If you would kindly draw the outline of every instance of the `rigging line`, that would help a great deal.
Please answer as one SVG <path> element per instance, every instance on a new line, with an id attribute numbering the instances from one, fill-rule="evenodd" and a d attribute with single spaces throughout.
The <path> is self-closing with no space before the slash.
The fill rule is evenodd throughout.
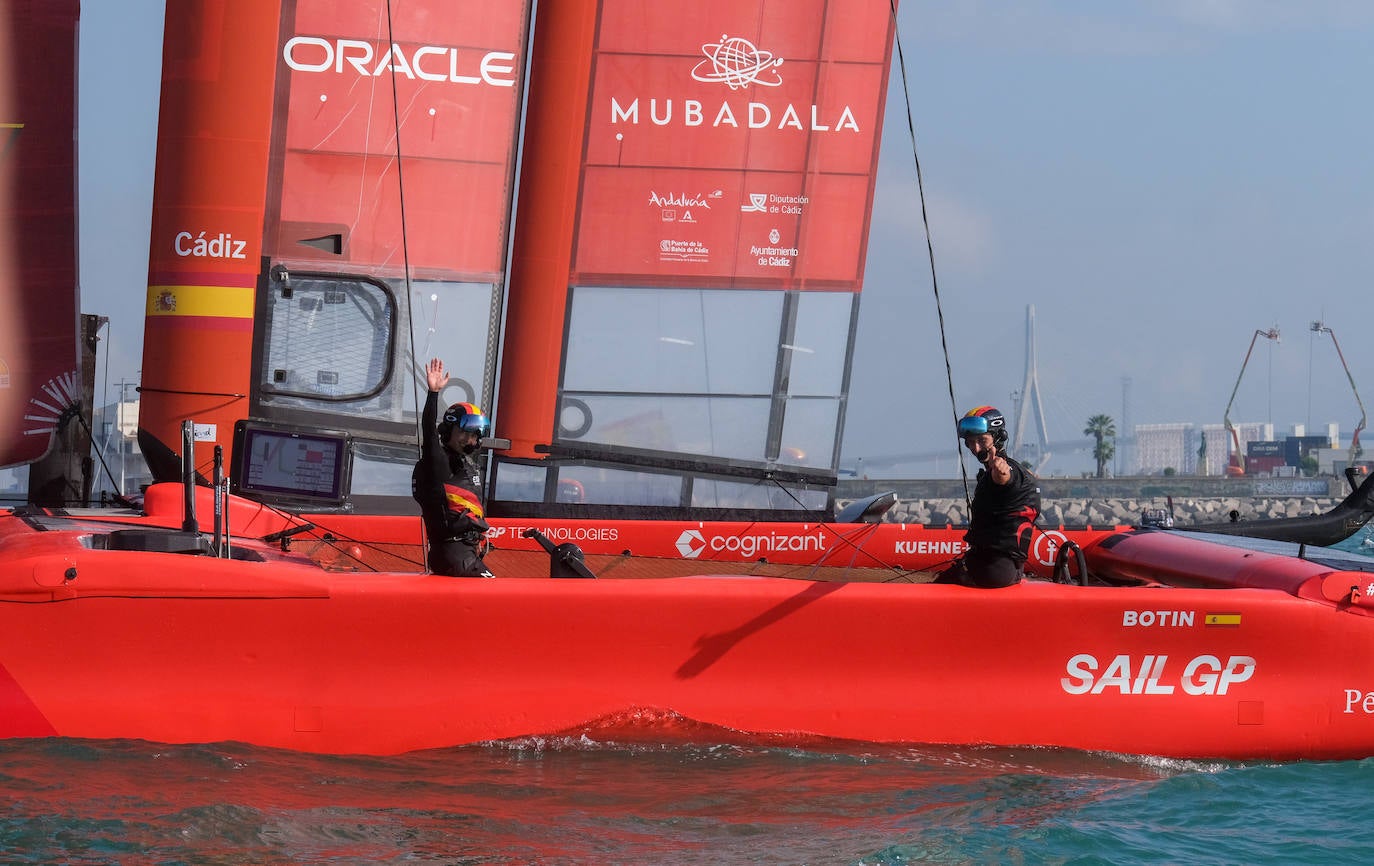
<path id="1" fill-rule="evenodd" d="M 907 123 L 916 175 L 923 225 L 924 229 L 943 355 L 945 364 L 952 424 L 958 426 L 958 409 L 954 389 L 950 356 L 939 289 L 922 172 L 918 154 L 910 92 L 897 12 L 897 0 L 889 0 L 906 112 Z M 967 469 L 956 444 L 956 453 L 966 499 L 971 509 L 971 496 L 969 492 Z"/>
<path id="2" fill-rule="evenodd" d="M 868 550 L 835 527 L 836 524 L 816 523 L 817 531 L 827 533 L 840 545 L 850 549 L 850 563 L 842 567 L 847 571 L 872 567 L 898 568 L 886 564 L 874 553 Z M 762 484 L 772 484 L 789 497 L 804 510 L 808 509 L 792 490 L 771 476 L 756 482 L 755 486 Z M 856 560 L 861 553 L 881 564 L 878 566 L 864 566 L 856 565 Z M 822 566 L 827 564 L 823 561 L 817 561 L 808 567 L 813 575 L 817 574 Z M 854 534 L 867 536 L 872 535 L 876 527 L 876 524 L 866 524 L 869 528 Z M 920 569 L 907 571 L 905 573 L 919 573 Z M 750 529 L 758 523 L 750 523 Z M 746 533 L 741 532 L 738 538 Z"/>
<path id="3" fill-rule="evenodd" d="M 389 75 L 392 93 L 393 111 L 393 127 L 395 138 L 396 167 L 404 285 L 406 301 L 406 317 L 410 340 L 411 370 L 415 369 L 414 303 L 408 251 L 408 236 L 405 199 L 398 88 L 394 68 Z M 412 397 L 416 412 L 416 429 L 419 433 L 420 414 L 418 378 L 411 376 Z M 395 46 L 392 15 L 392 0 L 387 0 L 386 5 L 388 43 Z M 416 455 L 420 452 L 417 437 Z"/>
<path id="4" fill-rule="evenodd" d="M 380 573 L 380 569 L 372 566 L 342 548 L 343 543 L 353 544 L 418 566 L 424 571 L 426 565 L 422 548 L 420 561 L 413 559 L 391 550 L 382 548 L 379 543 L 352 536 L 337 530 L 316 525 L 315 530 L 323 530 L 324 536 L 310 536 L 308 540 L 317 542 L 316 551 L 323 547 L 327 546 L 369 568 L 374 572 Z M 305 519 L 300 513 L 290 512 L 266 502 L 257 502 L 260 508 L 298 526 L 312 522 Z M 261 541 L 261 537 L 242 536 Z"/>
<path id="5" fill-rule="evenodd" d="M 396 73 L 393 68 L 389 75 L 392 93 L 399 217 L 400 221 L 404 287 L 406 300 L 406 317 L 409 340 L 408 355 L 412 372 L 411 378 L 412 404 L 415 408 L 415 426 L 416 436 L 415 453 L 418 460 L 421 456 L 421 444 L 424 431 L 420 429 L 422 422 L 422 413 L 419 401 L 418 377 L 413 373 L 415 367 L 414 294 L 411 283 L 411 274 L 408 251 L 408 236 L 406 215 L 398 87 Z M 387 0 L 386 4 L 388 45 L 395 45 L 392 0 Z M 421 523 L 422 551 L 426 548 L 428 541 L 423 519 Z"/>

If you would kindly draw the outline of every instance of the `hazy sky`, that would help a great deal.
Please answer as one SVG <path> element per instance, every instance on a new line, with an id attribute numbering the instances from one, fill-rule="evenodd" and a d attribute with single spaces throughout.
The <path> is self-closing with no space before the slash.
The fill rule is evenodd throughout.
<path id="1" fill-rule="evenodd" d="M 1219 424 L 1254 331 L 1278 326 L 1281 342 L 1258 341 L 1231 414 L 1232 421 L 1272 421 L 1281 434 L 1296 424 L 1337 422 L 1347 439 L 1360 414 L 1329 334 L 1309 331 L 1315 319 L 1332 328 L 1364 398 L 1374 399 L 1371 278 L 1374 268 L 1374 117 L 1368 93 L 1374 78 L 1374 4 L 1361 1 L 1186 0 L 1151 2 L 908 2 L 899 21 L 958 410 L 992 402 L 1009 415 L 1024 375 L 1026 305 L 1036 307 L 1039 384 L 1051 440 L 1080 438 L 1088 416 L 1107 413 L 1118 422 Z M 109 384 L 134 377 L 140 365 L 163 5 L 159 0 L 84 0 L 81 31 L 80 182 L 82 311 L 108 316 Z M 894 64 L 842 462 L 945 451 L 948 456 L 880 471 L 937 477 L 957 475 L 952 417 L 901 82 Z M 1074 474 L 1091 466 L 1086 450 L 1065 450 L 1047 470 Z"/>

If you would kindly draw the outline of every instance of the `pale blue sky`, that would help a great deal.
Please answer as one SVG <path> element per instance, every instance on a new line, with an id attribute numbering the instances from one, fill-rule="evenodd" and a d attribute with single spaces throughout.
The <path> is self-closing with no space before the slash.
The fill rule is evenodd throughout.
<path id="1" fill-rule="evenodd" d="M 951 2 L 905 2 L 900 22 L 959 410 L 985 402 L 1007 411 L 1023 377 L 1025 306 L 1036 305 L 1040 386 L 1052 439 L 1075 437 L 1093 413 L 1123 419 L 1123 377 L 1131 377 L 1129 416 L 1134 423 L 1219 423 L 1253 332 L 1278 325 L 1281 343 L 1259 342 L 1232 411 L 1233 421 L 1272 420 L 1282 433 L 1294 423 L 1339 423 L 1346 438 L 1360 415 L 1329 336 L 1308 331 L 1316 318 L 1332 327 L 1366 401 L 1374 397 L 1371 280 L 1374 269 L 1374 132 L 1367 88 L 1374 79 L 1374 5 L 1366 2 L 1230 0 L 1159 2 Z M 82 12 L 80 148 L 82 310 L 109 316 L 109 382 L 134 376 L 140 364 L 163 3 L 158 0 L 85 0 Z M 845 460 L 955 448 L 901 84 L 893 73 L 845 444 Z M 1075 474 L 1090 465 L 1083 453 L 1061 455 L 1048 469 Z M 905 468 L 912 474 L 954 476 L 952 458 Z"/>

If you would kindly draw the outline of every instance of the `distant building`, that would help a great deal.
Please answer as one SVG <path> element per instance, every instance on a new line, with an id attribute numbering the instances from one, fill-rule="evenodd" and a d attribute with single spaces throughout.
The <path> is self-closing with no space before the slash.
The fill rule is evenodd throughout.
<path id="1" fill-rule="evenodd" d="M 1230 435 L 1222 424 L 1197 425 L 1181 422 L 1176 423 L 1136 425 L 1134 429 L 1136 466 L 1135 473 L 1143 475 L 1157 475 L 1170 468 L 1180 474 L 1218 476 L 1224 475 L 1233 447 Z M 1243 453 L 1250 442 L 1273 441 L 1273 425 L 1268 423 L 1248 422 L 1233 424 Z M 1205 435 L 1206 449 L 1200 464 L 1199 453 L 1203 443 Z"/>
<path id="2" fill-rule="evenodd" d="M 1270 442 L 1274 441 L 1273 423 L 1249 422 L 1242 422 L 1233 424 L 1239 442 L 1240 454 L 1245 455 L 1250 442 Z M 1229 434 L 1223 431 L 1223 440 L 1225 447 L 1222 452 L 1223 458 L 1222 467 L 1218 474 L 1224 474 L 1225 466 L 1229 464 L 1234 445 Z"/>
<path id="3" fill-rule="evenodd" d="M 139 400 L 120 401 L 96 408 L 93 414 L 93 431 L 92 444 L 95 478 L 92 485 L 91 499 L 96 502 L 113 493 L 135 494 L 152 481 L 151 476 L 137 443 Z"/>
<path id="4" fill-rule="evenodd" d="M 1204 460 L 1197 474 L 1213 477 L 1224 476 L 1230 452 L 1230 438 L 1223 424 L 1208 424 L 1202 426 L 1200 435 L 1205 437 L 1207 447 Z"/>
<path id="5" fill-rule="evenodd" d="M 1195 425 L 1188 423 L 1135 425 L 1134 429 L 1136 474 L 1143 475 L 1157 475 L 1169 468 L 1181 474 L 1192 474 L 1196 466 L 1196 454 L 1197 446 Z"/>

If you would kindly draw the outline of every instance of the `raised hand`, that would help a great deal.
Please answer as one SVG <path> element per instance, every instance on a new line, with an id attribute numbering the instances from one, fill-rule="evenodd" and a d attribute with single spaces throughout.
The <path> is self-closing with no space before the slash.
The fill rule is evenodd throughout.
<path id="1" fill-rule="evenodd" d="M 441 392 L 448 382 L 449 378 L 444 369 L 443 362 L 437 358 L 429 360 L 426 370 L 426 378 L 429 392 Z"/>

